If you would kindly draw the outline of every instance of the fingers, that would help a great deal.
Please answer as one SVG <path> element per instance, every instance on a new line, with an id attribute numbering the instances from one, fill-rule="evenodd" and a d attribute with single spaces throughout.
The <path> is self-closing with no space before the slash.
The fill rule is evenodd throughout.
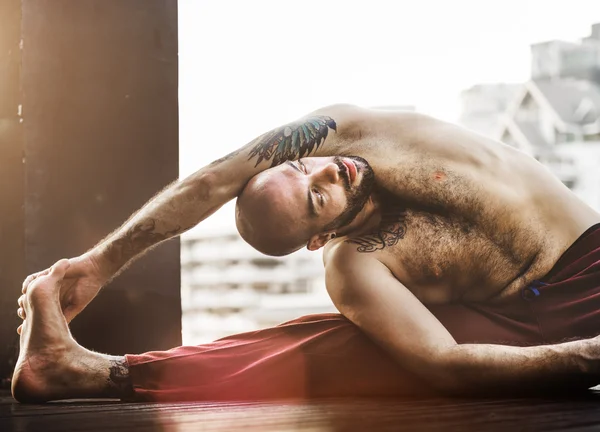
<path id="1" fill-rule="evenodd" d="M 26 292 L 27 287 L 31 281 L 33 279 L 34 275 L 29 275 L 24 281 L 22 285 L 22 293 L 25 294 Z"/>
<path id="2" fill-rule="evenodd" d="M 23 283 L 22 290 L 23 295 L 18 300 L 19 308 L 17 312 L 18 316 L 25 320 L 25 311 L 24 307 L 25 297 L 29 286 L 38 278 L 44 276 L 48 276 L 58 282 L 64 278 L 65 274 L 70 265 L 69 259 L 61 259 L 51 267 L 43 271 L 28 276 Z"/>
<path id="3" fill-rule="evenodd" d="M 23 283 L 22 288 L 22 293 L 25 294 L 27 290 L 28 285 L 41 273 L 34 273 L 36 274 L 29 275 L 25 280 Z"/>
<path id="4" fill-rule="evenodd" d="M 24 281 L 22 287 L 22 293 L 26 294 L 28 286 L 36 279 L 41 276 L 51 275 L 58 280 L 62 279 L 70 265 L 69 260 L 65 259 L 60 260 L 51 267 L 45 270 L 28 276 Z"/>
<path id="5" fill-rule="evenodd" d="M 51 270 L 51 268 L 50 268 L 40 272 L 38 272 L 28 276 L 23 283 L 22 289 L 22 293 L 25 294 L 27 291 L 28 286 L 37 278 L 41 276 L 47 275 Z"/>
<path id="6" fill-rule="evenodd" d="M 17 329 L 17 333 L 20 335 L 22 333 L 23 325 L 22 323 Z"/>
<path id="7" fill-rule="evenodd" d="M 18 300 L 18 303 L 19 307 L 17 311 L 17 315 L 22 319 L 24 320 L 26 317 L 25 309 L 24 302 L 25 304 L 26 295 L 22 295 Z"/>
<path id="8" fill-rule="evenodd" d="M 70 265 L 70 261 L 67 259 L 61 259 L 51 267 L 43 271 L 32 274 L 27 277 L 24 281 L 22 285 L 22 293 L 25 294 L 29 285 L 36 279 L 41 276 L 44 276 L 50 274 L 58 279 L 62 279 Z"/>

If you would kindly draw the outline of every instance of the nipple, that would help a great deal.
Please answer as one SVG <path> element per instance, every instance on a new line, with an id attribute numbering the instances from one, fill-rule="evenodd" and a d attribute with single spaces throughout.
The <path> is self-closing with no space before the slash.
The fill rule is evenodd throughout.
<path id="1" fill-rule="evenodd" d="M 446 174 L 440 171 L 435 171 L 433 175 L 433 178 L 438 181 L 442 181 L 446 179 Z"/>

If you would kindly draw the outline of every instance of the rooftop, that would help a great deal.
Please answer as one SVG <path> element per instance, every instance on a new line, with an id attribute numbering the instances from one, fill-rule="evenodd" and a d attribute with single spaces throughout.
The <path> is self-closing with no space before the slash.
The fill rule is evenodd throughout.
<path id="1" fill-rule="evenodd" d="M 572 78 L 564 78 L 562 79 L 534 80 L 533 82 L 563 121 L 568 124 L 579 125 L 589 124 L 595 122 L 600 116 L 600 86 L 592 81 L 583 80 Z"/>

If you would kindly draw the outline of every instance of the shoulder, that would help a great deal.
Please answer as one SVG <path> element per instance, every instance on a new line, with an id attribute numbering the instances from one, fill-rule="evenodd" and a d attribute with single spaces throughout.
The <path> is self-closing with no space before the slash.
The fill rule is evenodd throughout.
<path id="1" fill-rule="evenodd" d="M 359 262 L 369 261 L 372 257 L 359 252 L 356 244 L 352 243 L 352 239 L 347 237 L 342 237 L 329 242 L 324 249 L 323 258 L 326 271 L 332 271 L 342 269 L 349 265 L 352 265 Z"/>
<path id="2" fill-rule="evenodd" d="M 357 120 L 363 117 L 373 110 L 355 105 L 342 103 L 338 103 L 320 108 L 316 110 L 309 114 L 309 116 L 314 115 L 323 115 L 336 116 L 345 120 L 348 121 L 355 119 Z"/>
<path id="3" fill-rule="evenodd" d="M 364 279 L 371 279 L 374 274 L 389 273 L 389 269 L 381 262 L 377 253 L 367 253 L 359 252 L 359 246 L 346 239 L 339 239 L 337 242 L 327 245 L 323 255 L 324 260 L 327 291 L 335 303 L 342 298 L 352 297 L 357 288 L 365 287 Z"/>
<path id="4" fill-rule="evenodd" d="M 355 105 L 341 103 L 320 108 L 312 112 L 303 119 L 307 120 L 311 117 L 328 117 L 334 121 L 336 128 L 336 139 L 345 143 L 367 141 L 374 139 L 385 139 L 392 135 L 396 140 L 400 135 L 412 139 L 414 134 L 420 135 L 426 132 L 430 133 L 448 124 L 433 117 L 412 111 L 367 108 Z"/>
<path id="5" fill-rule="evenodd" d="M 364 126 L 368 121 L 371 110 L 356 105 L 346 104 L 336 104 L 321 108 L 309 114 L 308 117 L 318 116 L 319 117 L 324 116 L 332 119 L 336 127 L 336 134 L 339 139 L 354 141 L 360 138 L 364 130 Z"/>
<path id="6" fill-rule="evenodd" d="M 347 270 L 348 266 L 353 266 L 359 263 L 363 265 L 366 264 L 382 263 L 383 255 L 379 252 L 384 249 L 381 244 L 382 240 L 376 232 L 352 236 L 347 236 L 336 239 L 326 244 L 323 253 L 323 260 L 326 270 Z M 391 230 L 393 226 L 403 223 L 404 209 L 404 208 L 384 214 L 383 222 L 389 219 L 386 229 Z"/>

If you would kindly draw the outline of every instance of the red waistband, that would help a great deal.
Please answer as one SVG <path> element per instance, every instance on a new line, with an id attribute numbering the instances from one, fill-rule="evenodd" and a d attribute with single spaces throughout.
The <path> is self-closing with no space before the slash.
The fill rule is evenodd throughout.
<path id="1" fill-rule="evenodd" d="M 581 267 L 587 264 L 591 261 L 600 261 L 600 222 L 589 228 L 564 252 L 547 275 L 540 280 L 544 282 L 552 282 L 573 276 L 579 271 Z"/>

